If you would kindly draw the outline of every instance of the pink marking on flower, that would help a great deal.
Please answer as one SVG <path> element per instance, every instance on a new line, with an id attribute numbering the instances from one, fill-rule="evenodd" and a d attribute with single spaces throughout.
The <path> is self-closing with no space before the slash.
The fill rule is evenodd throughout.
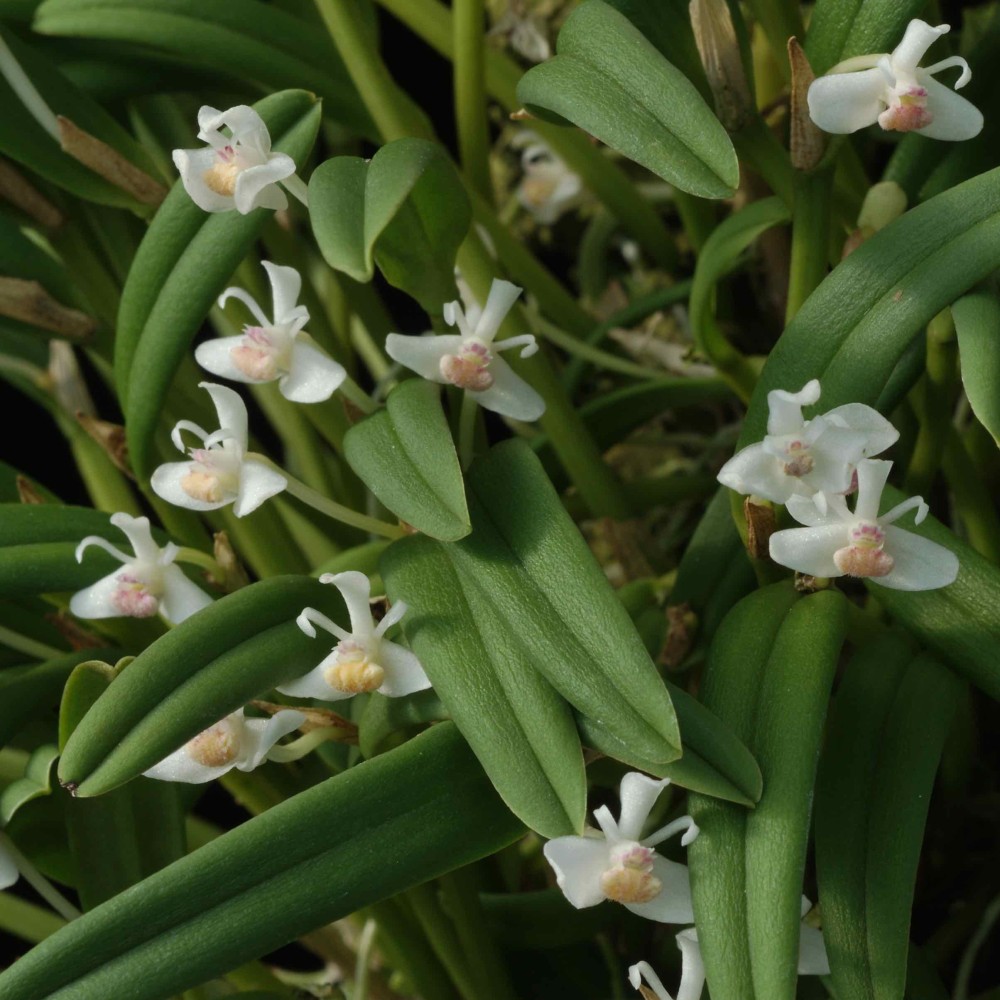
<path id="1" fill-rule="evenodd" d="M 915 85 L 897 96 L 899 104 L 892 105 L 879 115 L 878 122 L 884 130 L 908 132 L 923 128 L 933 123 L 933 114 L 927 109 L 927 89 Z"/>
<path id="2" fill-rule="evenodd" d="M 159 599 L 153 594 L 144 581 L 130 574 L 122 573 L 117 576 L 118 587 L 112 597 L 112 602 L 116 609 L 124 616 L 139 618 L 148 618 L 156 615 L 159 609 Z"/>
<path id="3" fill-rule="evenodd" d="M 612 852 L 612 866 L 603 873 L 601 879 L 601 888 L 608 899 L 623 903 L 646 903 L 657 897 L 662 889 L 662 882 L 652 874 L 653 862 L 655 855 L 654 850 L 634 842 L 620 845 Z"/>
<path id="4" fill-rule="evenodd" d="M 491 387 L 495 381 L 487 368 L 494 358 L 487 346 L 479 341 L 467 340 L 461 346 L 458 353 L 446 355 L 441 359 L 439 367 L 442 376 L 453 385 L 471 391 L 482 391 Z"/>
<path id="5" fill-rule="evenodd" d="M 875 578 L 887 576 L 894 569 L 894 560 L 883 548 L 885 540 L 885 532 L 877 523 L 861 521 L 853 525 L 849 533 L 851 544 L 835 552 L 833 557 L 836 565 L 846 575 L 862 578 Z"/>

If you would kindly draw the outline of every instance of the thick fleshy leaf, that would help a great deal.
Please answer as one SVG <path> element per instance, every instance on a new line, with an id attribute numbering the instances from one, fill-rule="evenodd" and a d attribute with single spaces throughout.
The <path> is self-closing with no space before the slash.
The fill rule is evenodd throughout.
<path id="1" fill-rule="evenodd" d="M 185 621 L 145 649 L 130 668 L 122 673 L 90 710 L 68 741 L 60 763 L 60 780 L 78 785 L 80 796 L 98 795 L 142 773 L 201 731 L 274 686 L 306 672 L 322 657 L 316 642 L 303 635 L 294 620 L 305 605 L 330 613 L 340 606 L 337 590 L 305 577 L 279 576 L 254 584 L 224 598 Z"/>
<path id="2" fill-rule="evenodd" d="M 443 304 L 457 298 L 453 272 L 457 252 L 471 222 L 471 207 L 453 164 L 442 147 L 425 139 L 403 138 L 383 146 L 369 162 L 356 157 L 336 157 L 319 166 L 310 179 L 310 216 L 318 246 L 329 264 L 358 281 L 370 282 L 376 263 L 388 281 L 414 297 L 430 313 L 439 315 Z"/>
<path id="3" fill-rule="evenodd" d="M 824 74 L 837 63 L 851 57 L 875 53 L 890 53 L 902 40 L 907 24 L 923 10 L 925 5 L 919 0 L 816 0 L 806 40 L 806 53 L 815 74 Z"/>
<path id="4" fill-rule="evenodd" d="M 938 763 L 961 686 L 959 682 L 925 655 L 915 659 L 906 639 L 888 632 L 861 649 L 850 662 L 838 688 L 819 769 L 816 792 L 816 852 L 824 937 L 835 987 L 840 995 L 886 1000 L 904 995 L 911 909 L 924 828 Z"/>
<path id="5" fill-rule="evenodd" d="M 389 510 L 421 532 L 445 541 L 454 541 L 467 535 L 471 529 L 461 470 L 450 432 L 440 405 L 438 387 L 421 379 L 410 379 L 400 384 L 389 394 L 386 407 L 352 427 L 344 437 L 344 454 L 349 464 L 367 486 Z"/>
<path id="6" fill-rule="evenodd" d="M 731 611 L 719 630 L 711 650 L 702 692 L 706 705 L 730 725 L 756 756 L 764 777 L 764 791 L 754 811 L 693 795 L 689 807 L 702 832 L 689 849 L 696 922 L 710 988 L 722 996 L 743 996 L 751 983 L 756 996 L 787 1000 L 795 996 L 800 927 L 800 907 L 810 816 L 811 792 L 830 690 L 846 623 L 846 600 L 833 590 L 797 599 L 789 584 L 777 584 L 749 595 Z"/>
<path id="7" fill-rule="evenodd" d="M 571 122 L 683 190 L 705 198 L 729 198 L 738 183 L 738 161 L 729 137 L 694 85 L 658 51 L 624 15 L 600 0 L 587 0 L 575 10 L 560 30 L 556 56 L 526 73 L 517 87 L 518 100 L 537 117 L 560 124 Z"/>
<path id="8" fill-rule="evenodd" d="M 55 1000 L 57 996 L 96 1000 L 127 996 L 132 1000 L 160 1000 L 223 973 L 298 936 L 443 873 L 489 855 L 515 840 L 523 831 L 492 790 L 475 759 L 453 726 L 442 723 L 401 747 L 325 781 L 227 833 L 64 928 L 0 975 L 0 992 L 6 1000 Z"/>
<path id="9" fill-rule="evenodd" d="M 257 93 L 262 85 L 274 91 L 290 88 L 305 88 L 322 98 L 326 115 L 373 140 L 378 134 L 327 33 L 273 5 L 252 0 L 242 0 L 238 6 L 226 0 L 90 0 L 82 5 L 78 0 L 48 0 L 38 7 L 32 29 L 50 35 L 113 40 L 127 44 L 129 53 L 149 49 L 178 56 L 204 67 L 213 67 L 222 78 L 239 77 L 252 85 Z"/>
<path id="10" fill-rule="evenodd" d="M 149 470 L 152 440 L 175 372 L 203 320 L 271 214 L 263 208 L 242 216 L 236 211 L 208 214 L 196 206 L 179 181 L 163 203 L 137 252 L 122 295 L 115 346 L 115 375 L 118 392 L 125 410 L 130 456 L 134 469 L 144 476 Z M 314 96 L 303 91 L 285 91 L 260 100 L 254 107 L 269 128 L 273 149 L 291 155 L 300 167 L 313 144 L 320 121 L 320 107 Z M 196 144 L 192 123 L 192 145 Z"/>
<path id="11" fill-rule="evenodd" d="M 1000 394 L 996 391 L 1000 382 L 1000 301 L 995 293 L 984 290 L 965 296 L 953 305 L 952 311 L 959 344 L 962 380 L 970 404 L 977 418 L 1000 445 Z"/>
<path id="12" fill-rule="evenodd" d="M 44 745 L 33 752 L 28 759 L 23 776 L 5 787 L 0 795 L 0 827 L 6 827 L 20 808 L 34 799 L 51 793 L 54 775 L 51 774 L 53 764 L 59 752 L 55 745 Z"/>

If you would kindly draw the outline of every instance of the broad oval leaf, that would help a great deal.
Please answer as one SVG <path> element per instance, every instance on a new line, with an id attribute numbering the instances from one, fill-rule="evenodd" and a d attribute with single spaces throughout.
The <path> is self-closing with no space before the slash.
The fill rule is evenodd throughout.
<path id="1" fill-rule="evenodd" d="M 453 726 L 444 722 L 404 745 L 307 790 L 215 840 L 78 919 L 29 952 L 0 977 L 3 1000 L 101 1000 L 127 996 L 132 1000 L 160 1000 L 229 970 L 300 935 L 441 874 L 499 850 L 516 839 L 523 830 L 495 794 L 477 762 Z"/>
<path id="2" fill-rule="evenodd" d="M 322 254 L 330 265 L 360 282 L 371 281 L 376 263 L 389 282 L 414 297 L 430 314 L 439 314 L 444 303 L 455 299 L 454 267 L 457 251 L 471 223 L 471 205 L 454 166 L 441 145 L 424 139 L 408 137 L 386 144 L 368 161 L 355 157 L 339 157 L 326 161 L 313 174 L 309 183 L 311 224 Z"/>
<path id="3" fill-rule="evenodd" d="M 49 795 L 52 789 L 52 766 L 59 752 L 55 745 L 45 745 L 33 751 L 27 762 L 23 776 L 5 787 L 0 795 L 0 828 L 7 826 L 20 808 L 38 797 Z"/>
<path id="4" fill-rule="evenodd" d="M 915 658 L 906 640 L 888 632 L 861 649 L 847 666 L 834 701 L 816 785 L 816 858 L 824 936 L 834 985 L 840 995 L 878 1000 L 892 1000 L 903 995 L 906 982 L 910 916 L 924 827 L 937 767 L 960 688 L 959 682 L 927 657 Z"/>
<path id="5" fill-rule="evenodd" d="M 983 290 L 963 297 L 953 305 L 952 310 L 960 351 L 962 381 L 971 407 L 977 418 L 1000 444 L 1000 328 L 1000 305 L 995 292 Z"/>
<path id="6" fill-rule="evenodd" d="M 573 123 L 684 191 L 704 198 L 724 198 L 732 196 L 740 178 L 736 154 L 728 135 L 693 84 L 662 55 L 623 14 L 601 0 L 586 0 L 568 17 L 559 34 L 556 57 L 526 72 L 517 87 L 518 100 L 534 115 L 557 124 Z"/>
<path id="7" fill-rule="evenodd" d="M 115 349 L 115 379 L 126 417 L 130 458 L 137 473 L 144 476 L 150 463 L 152 441 L 174 374 L 208 312 L 272 212 L 260 208 L 244 216 L 237 212 L 207 213 L 193 203 L 179 180 L 160 208 L 136 254 L 121 298 Z M 254 106 L 269 128 L 274 150 L 290 154 L 300 167 L 313 144 L 320 121 L 320 107 L 314 96 L 303 91 L 287 91 L 266 97 Z"/>
<path id="8" fill-rule="evenodd" d="M 336 590 L 308 577 L 278 576 L 243 588 L 188 618 L 143 651 L 128 668 L 119 675 L 76 728 L 67 743 L 60 764 L 60 780 L 77 785 L 79 796 L 100 795 L 140 774 L 205 728 L 275 685 L 305 672 L 326 654 L 322 642 L 305 637 L 294 621 L 304 606 L 314 606 L 328 613 L 341 604 Z"/>
<path id="9" fill-rule="evenodd" d="M 349 430 L 344 439 L 344 455 L 351 467 L 374 494 L 389 510 L 421 532 L 444 541 L 454 541 L 467 535 L 471 528 L 461 469 L 448 425 L 440 405 L 438 387 L 422 379 L 409 379 L 396 386 L 388 397 L 385 408 L 366 418 Z"/>

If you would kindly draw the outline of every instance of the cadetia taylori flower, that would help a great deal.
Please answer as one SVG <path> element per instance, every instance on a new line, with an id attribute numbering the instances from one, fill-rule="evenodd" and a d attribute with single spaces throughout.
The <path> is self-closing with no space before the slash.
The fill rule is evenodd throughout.
<path id="1" fill-rule="evenodd" d="M 199 783 L 217 778 L 234 768 L 244 771 L 252 771 L 266 759 L 268 753 L 280 739 L 295 730 L 307 719 L 302 712 L 290 709 L 279 711 L 267 719 L 246 719 L 242 707 L 206 729 L 143 774 L 147 777 L 174 782 Z"/>
<path id="2" fill-rule="evenodd" d="M 642 830 L 660 792 L 670 783 L 669 779 L 657 780 L 633 771 L 623 778 L 620 788 L 621 813 L 617 823 L 606 805 L 593 812 L 600 830 L 588 830 L 584 836 L 565 836 L 549 841 L 544 848 L 545 857 L 554 870 L 558 886 L 574 908 L 585 908 L 610 900 L 621 903 L 638 915 L 664 923 L 692 923 L 693 918 L 688 869 L 657 854 L 653 848 L 676 834 L 683 832 L 681 843 L 686 847 L 700 832 L 690 816 L 682 816 L 642 840 Z"/>
<path id="3" fill-rule="evenodd" d="M 718 474 L 718 481 L 741 494 L 753 495 L 778 503 L 786 503 L 794 494 L 809 496 L 818 493 L 842 493 L 851 491 L 854 468 L 861 459 L 881 453 L 898 439 L 898 431 L 874 409 L 860 403 L 846 404 L 810 420 L 803 419 L 801 407 L 817 403 L 821 392 L 818 380 L 812 380 L 796 394 L 776 389 L 768 393 L 769 413 L 767 435 L 763 441 L 744 448 L 725 464 Z"/>
<path id="4" fill-rule="evenodd" d="M 578 201 L 583 190 L 582 180 L 545 143 L 538 140 L 534 133 L 527 132 L 522 135 L 516 145 L 526 144 L 521 156 L 521 164 L 523 175 L 516 192 L 519 203 L 542 225 L 550 225 L 556 222 L 561 215 Z"/>
<path id="5" fill-rule="evenodd" d="M 286 488 L 288 480 L 272 466 L 253 454 L 248 454 L 248 420 L 245 405 L 237 393 L 225 386 L 204 382 L 198 384 L 210 393 L 219 418 L 219 430 L 210 434 L 192 421 L 180 420 L 172 430 L 171 439 L 179 450 L 190 454 L 190 461 L 163 464 L 156 469 L 151 478 L 151 487 L 160 497 L 175 505 L 198 511 L 214 510 L 232 503 L 234 516 L 241 517 L 250 513 L 268 499 Z M 187 450 L 183 442 L 183 431 L 191 433 L 202 442 L 202 447 Z"/>
<path id="6" fill-rule="evenodd" d="M 148 519 L 144 517 L 135 518 L 125 513 L 114 513 L 109 520 L 129 539 L 133 552 L 131 557 L 100 536 L 86 536 L 76 548 L 76 560 L 82 563 L 87 547 L 96 546 L 109 553 L 122 563 L 122 567 L 72 596 L 70 603 L 70 611 L 79 618 L 90 619 L 121 617 L 148 618 L 160 613 L 169 623 L 178 624 L 212 602 L 211 598 L 188 578 L 175 563 L 179 549 L 172 542 L 161 549 L 152 538 Z"/>
<path id="7" fill-rule="evenodd" d="M 267 127 L 257 112 L 248 106 L 241 105 L 222 111 L 205 105 L 198 111 L 199 139 L 209 145 L 199 150 L 173 150 L 173 161 L 180 174 L 183 185 L 194 202 L 206 212 L 236 211 L 246 214 L 257 208 L 280 210 L 287 207 L 287 198 L 277 183 L 295 175 L 295 161 L 287 154 L 271 151 L 271 140 Z"/>
<path id="8" fill-rule="evenodd" d="M 347 699 L 359 693 L 376 691 L 390 697 L 402 696 L 429 688 L 431 683 L 417 657 L 409 650 L 384 638 L 385 632 L 402 618 L 408 608 L 404 602 L 396 602 L 377 625 L 372 616 L 370 604 L 370 581 L 362 572 L 350 571 L 337 574 L 324 574 L 319 580 L 337 587 L 344 599 L 350 617 L 351 631 L 347 631 L 313 608 L 305 608 L 296 620 L 302 631 L 315 639 L 317 624 L 339 640 L 333 650 L 314 669 L 298 679 L 279 686 L 278 690 L 287 695 L 331 701 Z"/>
<path id="9" fill-rule="evenodd" d="M 885 461 L 865 460 L 857 467 L 858 491 L 854 512 L 850 510 L 843 496 L 827 497 L 824 511 L 809 497 L 792 497 L 787 509 L 804 527 L 781 530 L 771 536 L 769 546 L 771 558 L 779 564 L 809 575 L 826 578 L 846 575 L 871 579 L 882 586 L 905 591 L 931 590 L 950 585 L 957 576 L 959 565 L 956 555 L 939 544 L 893 525 L 904 513 L 916 508 L 915 523 L 921 523 L 929 511 L 920 497 L 911 497 L 879 516 L 881 497 L 892 463 Z"/>
<path id="10" fill-rule="evenodd" d="M 521 358 L 535 354 L 538 348 L 534 335 L 524 334 L 498 342 L 494 339 L 503 321 L 521 292 L 521 288 L 504 280 L 494 280 L 485 307 L 481 311 L 472 307 L 466 312 L 458 301 L 444 305 L 444 318 L 449 325 L 458 327 L 460 334 L 418 337 L 390 333 L 386 340 L 386 351 L 390 357 L 431 381 L 457 386 L 473 394 L 477 402 L 485 408 L 516 420 L 535 421 L 544 413 L 545 404 L 541 396 L 513 371 L 499 355 L 501 351 L 521 347 Z"/>
<path id="11" fill-rule="evenodd" d="M 681 979 L 676 997 L 672 997 L 648 962 L 642 961 L 629 967 L 629 983 L 637 990 L 643 988 L 643 980 L 647 985 L 645 995 L 650 995 L 659 1000 L 700 1000 L 706 978 L 696 928 L 692 927 L 680 932 L 675 938 L 682 955 L 682 966 Z M 829 963 L 821 932 L 803 921 L 800 925 L 800 945 L 797 971 L 801 975 L 828 975 L 830 971 Z M 812 906 L 809 900 L 802 897 L 802 916 L 806 915 Z"/>
<path id="12" fill-rule="evenodd" d="M 245 383 L 260 384 L 277 380 L 282 395 L 293 402 L 314 403 L 328 399 L 346 377 L 345 369 L 325 353 L 302 329 L 309 320 L 308 308 L 297 303 L 303 281 L 295 268 L 263 261 L 272 290 L 273 316 L 269 318 L 254 299 L 244 289 L 232 287 L 225 290 L 218 300 L 220 308 L 232 297 L 245 304 L 257 323 L 245 326 L 242 335 L 213 339 L 199 345 L 194 352 L 197 362 L 214 375 Z"/>
<path id="13" fill-rule="evenodd" d="M 949 25 L 931 26 L 920 19 L 910 21 L 901 42 L 891 54 L 874 54 L 855 57 L 834 66 L 831 71 L 813 82 L 808 93 L 809 113 L 815 124 L 827 132 L 841 134 L 851 133 L 877 122 L 885 130 L 905 132 L 915 131 L 930 138 L 957 141 L 974 138 L 983 128 L 983 116 L 975 106 L 955 92 L 971 80 L 971 71 L 965 59 L 954 55 L 925 68 L 918 65 L 932 43 L 951 29 Z M 933 78 L 935 74 L 952 66 L 962 69 L 953 89 Z"/>
<path id="14" fill-rule="evenodd" d="M 19 877 L 19 870 L 14 860 L 2 843 L 0 843 L 0 890 L 6 889 L 15 883 Z"/>
<path id="15" fill-rule="evenodd" d="M 497 20 L 489 32 L 490 37 L 506 37 L 511 49 L 532 63 L 541 63 L 551 56 L 551 47 L 547 36 L 545 18 L 525 11 L 525 0 L 508 0 L 508 8 Z"/>

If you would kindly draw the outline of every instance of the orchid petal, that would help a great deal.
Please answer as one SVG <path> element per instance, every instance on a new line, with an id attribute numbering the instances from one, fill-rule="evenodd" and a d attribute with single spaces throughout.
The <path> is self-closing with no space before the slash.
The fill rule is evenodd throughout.
<path id="1" fill-rule="evenodd" d="M 246 305 L 252 315 L 259 325 L 266 327 L 273 325 L 270 320 L 253 297 L 244 289 L 237 287 L 229 287 L 220 295 L 217 303 L 220 308 L 224 307 L 230 298 L 234 298 Z"/>
<path id="2" fill-rule="evenodd" d="M 221 194 L 211 189 L 204 180 L 204 175 L 215 166 L 217 155 L 214 149 L 209 146 L 194 150 L 177 149 L 172 152 L 172 160 L 179 173 L 183 186 L 194 203 L 204 211 L 214 213 L 232 210 L 235 205 L 233 197 Z"/>
<path id="3" fill-rule="evenodd" d="M 961 89 L 971 81 L 972 71 L 966 59 L 957 55 L 948 57 L 930 66 L 919 69 L 917 75 L 919 80 L 921 74 L 926 74 L 930 76 L 934 76 L 948 68 L 958 67 L 962 70 L 959 76 L 952 86 L 955 91 Z"/>
<path id="4" fill-rule="evenodd" d="M 286 489 L 288 483 L 284 475 L 278 470 L 270 465 L 251 457 L 246 459 L 241 466 L 238 492 L 233 504 L 233 515 L 239 518 L 251 513 L 267 500 Z"/>
<path id="5" fill-rule="evenodd" d="M 557 884 L 573 907 L 579 909 L 596 905 L 607 899 L 601 887 L 601 878 L 611 864 L 610 849 L 606 839 L 595 837 L 565 836 L 548 841 L 543 848 L 544 855 L 555 872 Z"/>
<path id="6" fill-rule="evenodd" d="M 780 530 L 771 536 L 769 542 L 770 557 L 774 562 L 802 573 L 823 578 L 843 576 L 834 559 L 834 553 L 847 545 L 849 540 L 848 527 L 843 523 Z"/>
<path id="7" fill-rule="evenodd" d="M 200 382 L 199 387 L 205 389 L 210 395 L 217 413 L 220 429 L 225 431 L 245 450 L 248 439 L 248 417 L 246 407 L 238 393 L 228 387 L 208 382 Z"/>
<path id="8" fill-rule="evenodd" d="M 227 492 L 221 500 L 213 502 L 198 499 L 188 494 L 182 487 L 182 482 L 195 468 L 195 462 L 176 462 L 162 464 L 153 472 L 150 482 L 151 488 L 160 497 L 173 505 L 196 511 L 208 511 L 222 508 L 233 501 L 235 494 Z"/>
<path id="9" fill-rule="evenodd" d="M 489 372 L 493 379 L 493 384 L 487 389 L 473 393 L 475 400 L 484 408 L 510 418 L 527 422 L 538 420 L 545 412 L 545 401 L 530 385 L 514 372 L 502 358 L 495 356 L 489 365 Z"/>
<path id="10" fill-rule="evenodd" d="M 254 379 L 236 366 L 232 359 L 232 351 L 242 346 L 245 338 L 241 335 L 211 339 L 198 345 L 195 350 L 195 359 L 200 366 L 214 375 L 230 380 L 252 384 L 259 384 L 272 380 L 266 379 Z"/>
<path id="11" fill-rule="evenodd" d="M 159 612 L 171 624 L 176 625 L 212 603 L 212 598 L 186 576 L 177 565 L 169 565 L 162 570 L 163 592 L 160 602 Z"/>
<path id="12" fill-rule="evenodd" d="M 912 19 L 908 24 L 902 40 L 891 53 L 891 62 L 895 68 L 912 75 L 930 46 L 942 36 L 950 31 L 950 25 L 944 24 L 934 27 L 919 19 Z"/>
<path id="13" fill-rule="evenodd" d="M 75 558 L 78 563 L 82 563 L 83 556 L 87 548 L 95 546 L 107 552 L 120 562 L 126 564 L 132 562 L 132 557 L 127 555 L 111 543 L 102 537 L 98 536 L 85 536 L 78 545 L 75 551 Z"/>
<path id="14" fill-rule="evenodd" d="M 203 764 L 191 757 L 186 744 L 152 767 L 143 772 L 145 777 L 166 781 L 186 783 L 203 783 L 216 779 L 235 767 L 235 762 L 213 766 Z"/>
<path id="15" fill-rule="evenodd" d="M 816 501 L 822 494 L 810 497 L 798 495 L 790 497 L 786 505 L 788 511 L 795 520 L 801 524 L 809 527 L 839 523 L 842 519 L 836 512 L 830 513 L 829 506 L 826 513 L 818 507 Z M 853 520 L 853 515 L 846 511 L 849 519 Z"/>
<path id="16" fill-rule="evenodd" d="M 298 300 L 301 293 L 302 281 L 301 275 L 294 267 L 276 264 L 270 261 L 261 261 L 262 265 L 267 273 L 271 289 L 274 326 L 292 322 L 304 307 L 298 305 Z"/>
<path id="17" fill-rule="evenodd" d="M 670 779 L 655 779 L 638 772 L 629 772 L 623 778 L 620 785 L 620 795 L 621 809 L 618 824 L 620 835 L 623 840 L 640 841 L 643 828 L 654 805 L 662 790 L 670 784 Z"/>
<path id="18" fill-rule="evenodd" d="M 892 465 L 890 461 L 867 459 L 857 464 L 858 492 L 855 507 L 855 518 L 859 520 L 872 521 L 877 520 L 881 498 Z"/>
<path id="19" fill-rule="evenodd" d="M 682 973 L 677 1000 L 699 1000 L 702 994 L 706 978 L 704 965 L 695 928 L 689 928 L 680 932 L 676 937 L 676 943 L 682 954 Z"/>
<path id="20" fill-rule="evenodd" d="M 894 526 L 885 527 L 886 536 L 884 551 L 891 555 L 894 562 L 893 569 L 885 576 L 876 578 L 872 582 L 892 589 L 906 591 L 919 591 L 936 589 L 950 585 L 956 579 L 959 569 L 959 561 L 955 553 L 943 546 L 919 535 Z"/>
<path id="21" fill-rule="evenodd" d="M 306 719 L 306 715 L 297 710 L 283 709 L 266 719 L 247 719 L 244 726 L 239 757 L 236 767 L 243 771 L 251 771 L 261 764 L 272 747 L 283 737 L 297 729 Z"/>
<path id="22" fill-rule="evenodd" d="M 797 433 L 803 426 L 802 407 L 815 404 L 819 400 L 821 392 L 819 380 L 812 379 L 798 392 L 791 392 L 779 389 L 770 391 L 767 396 L 769 412 L 767 428 L 768 435 L 781 435 Z"/>
<path id="23" fill-rule="evenodd" d="M 388 697 L 402 697 L 431 687 L 431 681 L 427 676 L 421 663 L 414 653 L 398 644 L 383 639 L 380 645 L 378 662 L 385 672 L 385 678 L 378 692 Z"/>
<path id="24" fill-rule="evenodd" d="M 800 926 L 800 941 L 798 965 L 798 973 L 804 975 L 829 975 L 830 971 L 829 960 L 821 931 L 802 922 Z"/>
<path id="25" fill-rule="evenodd" d="M 156 564 L 160 560 L 161 550 L 152 537 L 149 520 L 145 517 L 133 517 L 125 513 L 119 512 L 111 515 L 110 523 L 124 533 L 129 540 L 137 561 Z"/>
<path id="26" fill-rule="evenodd" d="M 982 112 L 973 104 L 946 85 L 935 79 L 925 71 L 918 71 L 917 76 L 918 81 L 927 91 L 927 109 L 933 117 L 930 124 L 918 130 L 919 134 L 929 138 L 945 141 L 963 141 L 977 136 L 983 128 L 984 120 Z"/>
<path id="27" fill-rule="evenodd" d="M 766 451 L 763 443 L 755 443 L 736 453 L 719 471 L 717 478 L 720 483 L 741 494 L 759 496 L 777 503 L 786 503 L 795 491 L 796 479 L 784 473 L 782 463 Z"/>
<path id="28" fill-rule="evenodd" d="M 659 855 L 654 855 L 652 863 L 652 873 L 662 884 L 661 891 L 650 902 L 638 903 L 625 903 L 626 908 L 642 917 L 663 923 L 692 923 L 694 919 L 690 887 L 690 877 L 687 867 L 668 860 Z"/>
<path id="29" fill-rule="evenodd" d="M 899 433 L 893 425 L 876 410 L 864 404 L 858 403 L 850 403 L 835 408 L 822 416 L 830 422 L 864 434 L 867 439 L 863 457 L 871 457 L 879 454 L 893 445 L 899 439 Z"/>
<path id="30" fill-rule="evenodd" d="M 334 585 L 341 594 L 347 607 L 351 624 L 351 635 L 359 644 L 366 645 L 368 640 L 372 638 L 375 626 L 372 618 L 370 602 L 371 587 L 369 579 L 365 574 L 355 571 L 349 571 L 336 574 L 323 574 L 320 578 L 321 583 Z"/>
<path id="31" fill-rule="evenodd" d="M 123 571 L 119 569 L 76 593 L 71 597 L 69 607 L 72 614 L 80 619 L 100 619 L 124 616 L 114 601 L 114 597 L 121 586 L 118 576 Z"/>
<path id="32" fill-rule="evenodd" d="M 379 622 L 374 632 L 375 636 L 381 638 L 394 625 L 400 621 L 408 609 L 408 605 L 402 601 L 397 601 L 386 613 Z"/>
<path id="33" fill-rule="evenodd" d="M 257 208 L 284 210 L 288 204 L 286 194 L 276 185 L 280 181 L 294 174 L 296 169 L 294 160 L 285 154 L 278 153 L 270 156 L 266 163 L 255 166 L 246 167 L 239 172 L 235 179 L 234 200 L 236 208 L 241 214 L 247 214 Z"/>
<path id="34" fill-rule="evenodd" d="M 876 123 L 879 116 L 891 100 L 885 75 L 880 68 L 873 68 L 857 72 L 839 73 L 819 77 L 810 85 L 807 96 L 810 118 L 823 131 L 835 134 L 849 134 Z"/>
<path id="35" fill-rule="evenodd" d="M 643 985 L 644 979 L 649 988 L 658 1000 L 674 1000 L 648 962 L 642 961 L 629 967 L 628 977 L 630 984 L 634 989 L 639 990 Z"/>
<path id="36" fill-rule="evenodd" d="M 346 378 L 346 371 L 343 366 L 331 358 L 307 334 L 299 334 L 291 346 L 290 371 L 279 380 L 279 388 L 285 398 L 297 403 L 317 403 L 328 399 Z"/>
<path id="37" fill-rule="evenodd" d="M 492 342 L 504 320 L 523 290 L 513 283 L 499 279 L 493 279 L 486 303 L 475 325 L 473 336 L 487 344 Z"/>
<path id="38" fill-rule="evenodd" d="M 463 340 L 461 335 L 450 334 L 446 335 L 410 336 L 391 333 L 386 338 L 385 349 L 388 356 L 428 380 L 443 384 L 447 382 L 440 370 L 441 361 L 446 355 L 455 354 L 460 350 Z"/>
<path id="39" fill-rule="evenodd" d="M 330 702 L 345 700 L 354 696 L 352 692 L 344 691 L 334 687 L 326 680 L 326 673 L 338 663 L 336 652 L 330 652 L 318 665 L 302 676 L 279 685 L 275 688 L 281 693 L 296 698 L 310 698 Z"/>

